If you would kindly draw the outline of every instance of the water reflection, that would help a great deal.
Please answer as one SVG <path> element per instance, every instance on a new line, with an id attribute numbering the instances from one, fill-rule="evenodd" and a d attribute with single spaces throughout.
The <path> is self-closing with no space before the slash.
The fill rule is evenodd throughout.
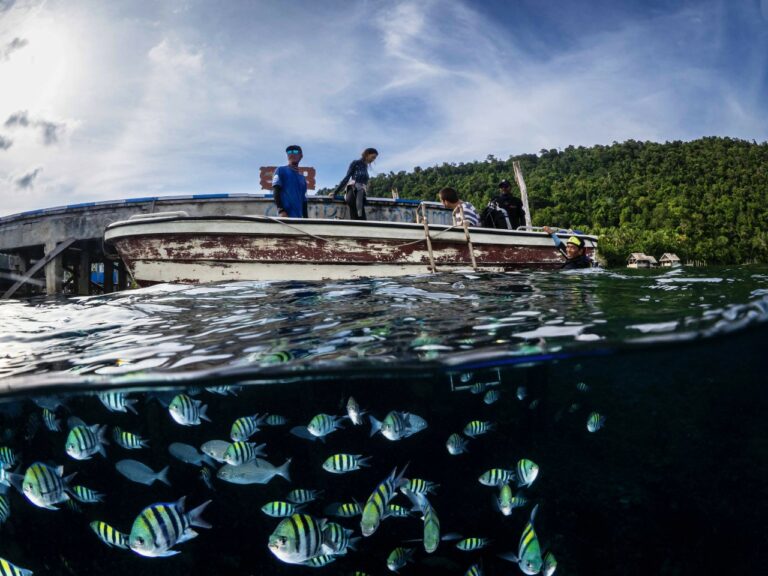
<path id="1" fill-rule="evenodd" d="M 283 366 L 292 370 L 322 365 L 330 369 L 363 363 L 446 361 L 459 352 L 493 352 L 510 355 L 524 353 L 532 343 L 544 350 L 580 350 L 595 346 L 608 347 L 657 339 L 680 340 L 736 329 L 767 318 L 767 276 L 756 268 L 676 270 L 661 272 L 518 273 L 501 275 L 447 275 L 332 283 L 270 283 L 248 282 L 192 287 L 165 285 L 105 296 L 59 300 L 10 301 L 0 303 L 2 355 L 0 359 L 0 376 L 55 374 L 96 375 L 107 378 L 128 375 L 165 374 L 235 367 L 241 369 Z"/>

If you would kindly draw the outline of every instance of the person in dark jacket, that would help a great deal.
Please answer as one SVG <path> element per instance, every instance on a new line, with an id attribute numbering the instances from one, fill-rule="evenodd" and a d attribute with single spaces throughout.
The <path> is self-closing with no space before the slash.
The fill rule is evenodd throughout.
<path id="1" fill-rule="evenodd" d="M 334 191 L 334 195 L 340 194 L 342 190 L 346 189 L 345 196 L 345 200 L 349 208 L 350 219 L 355 220 L 366 220 L 365 205 L 369 180 L 368 167 L 378 156 L 378 151 L 374 148 L 366 148 L 359 159 L 354 160 L 350 165 L 347 173 Z"/>
<path id="2" fill-rule="evenodd" d="M 556 247 L 565 256 L 566 260 L 561 267 L 563 269 L 570 269 L 591 268 L 593 264 L 591 259 L 586 254 L 586 247 L 583 239 L 575 235 L 570 237 L 564 244 L 558 236 L 556 232 L 547 226 L 543 226 L 543 230 L 552 237 Z"/>
<path id="3" fill-rule="evenodd" d="M 509 228 L 513 230 L 525 225 L 525 213 L 521 199 L 512 195 L 512 188 L 510 182 L 504 178 L 499 184 L 499 194 L 491 201 L 496 203 L 498 207 L 506 211 L 509 222 Z"/>

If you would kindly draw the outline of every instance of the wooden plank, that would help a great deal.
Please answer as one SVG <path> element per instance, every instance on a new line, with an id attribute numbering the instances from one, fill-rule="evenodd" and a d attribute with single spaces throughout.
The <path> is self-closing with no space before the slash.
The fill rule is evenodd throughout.
<path id="1" fill-rule="evenodd" d="M 55 248 L 49 252 L 31 268 L 26 273 L 23 277 L 12 286 L 3 294 L 2 298 L 9 298 L 23 285 L 29 280 L 40 270 L 75 242 L 76 239 L 70 237 L 57 244 Z"/>

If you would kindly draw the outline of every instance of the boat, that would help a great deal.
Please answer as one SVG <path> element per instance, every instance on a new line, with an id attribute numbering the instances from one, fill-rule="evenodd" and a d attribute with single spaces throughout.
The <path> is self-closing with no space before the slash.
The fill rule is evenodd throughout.
<path id="1" fill-rule="evenodd" d="M 419 222 L 353 220 L 318 218 L 281 218 L 264 215 L 191 216 L 183 211 L 134 216 L 107 226 L 104 235 L 105 246 L 113 246 L 137 285 L 144 286 L 160 283 L 200 283 L 247 280 L 336 280 L 375 277 L 388 277 L 469 270 L 491 272 L 500 272 L 525 268 L 559 268 L 564 261 L 549 235 L 537 229 L 504 230 L 428 223 L 426 218 Z M 589 256 L 595 257 L 598 237 L 582 234 Z M 572 232 L 562 232 L 563 240 Z"/>

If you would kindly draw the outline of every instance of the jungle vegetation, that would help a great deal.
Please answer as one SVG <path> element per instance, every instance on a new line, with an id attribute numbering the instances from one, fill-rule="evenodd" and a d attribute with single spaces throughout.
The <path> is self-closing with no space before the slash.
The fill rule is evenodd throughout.
<path id="1" fill-rule="evenodd" d="M 497 191 L 498 182 L 505 178 L 514 183 L 513 161 L 520 161 L 528 192 L 533 224 L 573 228 L 600 235 L 600 252 L 609 265 L 624 265 L 630 252 L 643 252 L 658 258 L 665 252 L 675 252 L 683 262 L 691 260 L 715 264 L 732 264 L 768 261 L 768 144 L 721 137 L 708 137 L 689 142 L 678 141 L 662 143 L 634 141 L 589 147 L 569 147 L 563 150 L 554 149 L 502 159 L 489 156 L 483 161 L 414 168 L 412 172 L 380 174 L 372 178 L 370 196 L 389 197 L 391 189 L 397 189 L 401 198 L 436 200 L 440 187 L 453 186 L 480 211 Z"/>

